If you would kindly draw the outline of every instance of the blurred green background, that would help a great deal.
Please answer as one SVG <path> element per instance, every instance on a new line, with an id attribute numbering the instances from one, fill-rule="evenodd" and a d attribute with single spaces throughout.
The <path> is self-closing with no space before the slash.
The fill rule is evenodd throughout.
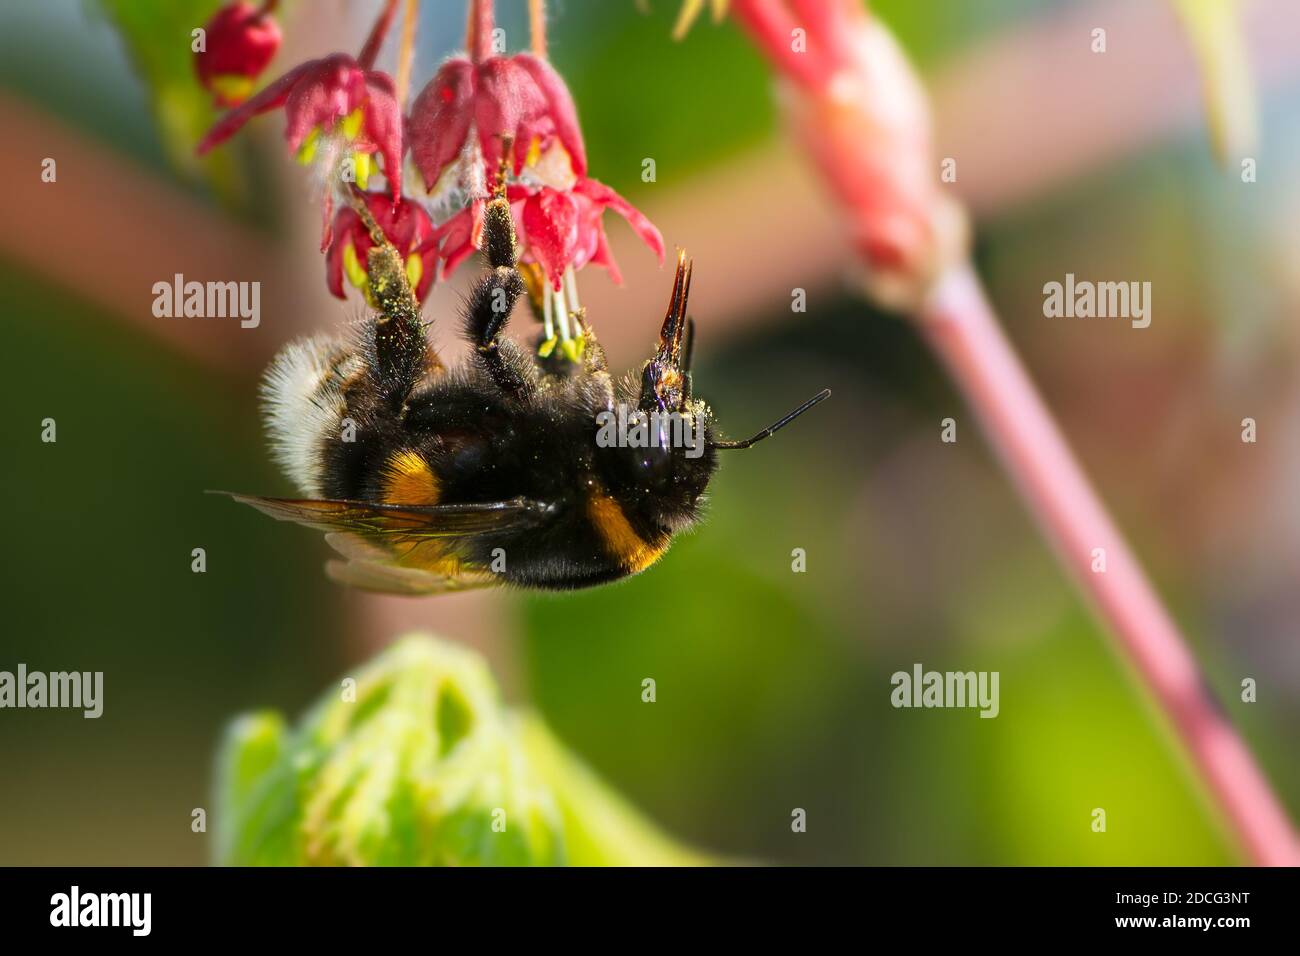
<path id="1" fill-rule="evenodd" d="M 835 399 L 764 448 L 727 461 L 715 483 L 708 521 L 650 571 L 620 586 L 558 597 L 503 596 L 501 643 L 517 677 L 506 684 L 618 790 L 684 841 L 737 857 L 799 864 L 1219 864 L 1238 860 L 1143 697 L 1042 543 L 942 373 L 907 326 L 841 289 L 793 321 L 788 313 L 753 321 L 702 355 L 695 382 L 736 432 L 768 421 L 789 397 L 831 386 Z M 0 312 L 12 345 L 4 385 L 5 601 L 0 669 L 105 671 L 105 715 L 94 722 L 65 711 L 0 711 L 0 864 L 205 863 L 208 837 L 190 832 L 190 809 L 207 805 L 213 748 L 231 715 L 267 705 L 295 714 L 327 683 L 396 634 L 356 634 L 349 596 L 322 578 L 320 543 L 201 494 L 207 488 L 285 492 L 264 451 L 255 400 L 256 367 L 219 367 L 187 354 L 53 278 L 78 267 L 51 241 L 45 273 L 0 258 Z M 1293 215 L 1300 207 L 1295 177 L 1267 175 L 1243 205 L 1195 127 L 979 225 L 978 261 L 1016 345 L 1196 649 L 1210 679 L 1294 814 L 1300 811 L 1300 661 L 1295 630 L 1300 531 L 1295 481 L 1300 445 Z M 734 27 L 702 24 L 680 45 L 669 39 L 676 3 L 556 2 L 551 53 L 578 101 L 594 173 L 641 202 L 640 159 L 654 151 L 662 190 L 724 165 L 780 136 L 765 67 Z M 255 175 L 279 133 L 246 147 L 218 190 L 173 171 L 168 145 L 104 6 L 31 0 L 0 10 L 0 81 L 5 93 L 138 167 L 160 185 L 222 211 L 218 194 L 235 195 L 245 221 L 268 243 L 291 241 L 270 184 Z M 1046 0 L 921 3 L 895 0 L 874 5 L 929 76 L 968 52 L 1064 7 Z M 1072 270 L 1155 280 L 1158 320 L 1141 336 L 1118 324 L 1057 325 L 1041 319 L 1041 284 Z M 930 669 L 1000 671 L 1001 715 L 892 709 L 889 675 L 918 661 Z M 1261 169 L 1295 169 L 1300 91 L 1290 86 L 1263 95 Z M 425 3 L 420 79 L 457 41 L 460 4 Z M 1268 423 L 1261 447 L 1237 440 L 1244 414 Z M 503 26 L 522 37 L 522 5 L 501 0 Z M 1248 675 L 1260 681 L 1259 703 L 1241 704 L 1237 687 Z M 940 419 L 959 418 L 957 445 L 938 442 Z M 190 548 L 208 548 L 208 573 L 190 573 Z M 286 35 L 313 11 L 304 1 L 286 15 Z M 58 420 L 58 444 L 39 442 L 43 418 Z M 1107 809 L 1107 834 L 1090 831 L 1092 808 Z M 807 550 L 808 573 L 790 573 L 794 547 Z M 641 703 L 642 678 L 657 680 L 657 703 Z M 808 811 L 807 833 L 790 831 L 794 807 Z M 436 598 L 427 604 L 427 627 L 442 632 Z M 259 333 L 282 337 L 270 315 Z"/>

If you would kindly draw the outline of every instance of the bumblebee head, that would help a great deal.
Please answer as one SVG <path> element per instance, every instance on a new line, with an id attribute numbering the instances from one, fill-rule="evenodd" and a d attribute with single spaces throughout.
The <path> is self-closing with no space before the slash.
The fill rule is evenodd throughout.
<path id="1" fill-rule="evenodd" d="M 646 524 L 669 533 L 680 530 L 697 518 L 701 499 L 717 467 L 717 451 L 751 447 L 830 395 L 826 389 L 760 433 L 740 442 L 719 440 L 707 404 L 692 397 L 691 360 L 695 326 L 687 314 L 693 264 L 679 251 L 674 289 L 661 330 L 657 349 L 643 367 L 635 406 L 629 413 L 627 405 L 620 405 L 610 423 L 604 458 L 606 475 L 622 502 Z"/>

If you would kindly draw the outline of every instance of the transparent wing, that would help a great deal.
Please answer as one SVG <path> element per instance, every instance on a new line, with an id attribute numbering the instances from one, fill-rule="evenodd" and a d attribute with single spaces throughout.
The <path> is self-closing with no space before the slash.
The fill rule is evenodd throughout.
<path id="1" fill-rule="evenodd" d="M 485 537 L 520 532 L 539 525 L 555 508 L 549 504 L 521 497 L 497 502 L 419 506 L 397 506 L 351 500 L 269 498 L 221 492 L 274 518 L 327 532 L 326 541 L 348 561 L 330 561 L 326 571 L 333 579 L 360 588 L 399 594 L 433 594 L 500 585 L 504 579 L 469 560 L 469 543 Z"/>

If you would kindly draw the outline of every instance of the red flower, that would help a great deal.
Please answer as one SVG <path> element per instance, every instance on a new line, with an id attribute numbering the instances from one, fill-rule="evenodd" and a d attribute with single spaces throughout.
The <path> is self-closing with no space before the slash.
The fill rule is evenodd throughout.
<path id="1" fill-rule="evenodd" d="M 538 263 L 554 289 L 560 290 L 566 272 L 571 268 L 576 271 L 590 263 L 607 268 L 613 281 L 621 284 L 622 278 L 608 245 L 603 225 L 603 215 L 606 209 L 612 209 L 624 217 L 644 243 L 663 261 L 664 245 L 661 233 L 647 217 L 611 188 L 598 181 L 583 177 L 569 191 L 546 186 L 533 188 L 520 184 L 511 185 L 507 191 L 518 237 L 523 247 L 521 261 Z M 444 275 L 448 275 L 480 245 L 484 200 L 475 200 L 436 229 L 430 241 L 440 244 L 440 255 L 444 262 Z"/>
<path id="2" fill-rule="evenodd" d="M 372 153 L 383 156 L 384 170 L 391 186 L 392 200 L 396 205 L 401 189 L 402 119 L 391 78 L 385 73 L 364 69 L 350 55 L 339 53 L 304 63 L 287 73 L 219 120 L 196 147 L 199 155 L 230 138 L 254 116 L 283 106 L 287 121 L 285 135 L 289 148 L 304 162 L 312 161 L 324 137 L 339 134 L 330 145 L 332 153 L 341 148 L 351 152 L 356 164 L 356 182 L 364 189 Z"/>
<path id="3" fill-rule="evenodd" d="M 615 283 L 622 283 L 621 274 L 608 246 L 603 224 L 603 215 L 606 209 L 612 209 L 624 217 L 639 237 L 656 255 L 662 265 L 664 254 L 663 236 L 646 216 L 608 186 L 593 179 L 581 178 L 570 192 L 546 186 L 525 198 L 519 216 L 519 234 L 525 250 L 525 258 L 540 264 L 553 287 L 558 289 L 566 269 L 580 270 L 589 263 L 605 267 Z"/>
<path id="4" fill-rule="evenodd" d="M 266 7 L 258 8 L 242 0 L 220 8 L 204 27 L 205 49 L 195 54 L 195 68 L 200 83 L 213 94 L 216 105 L 224 107 L 236 106 L 250 95 L 257 79 L 277 52 L 281 42 L 280 29 Z"/>
<path id="5" fill-rule="evenodd" d="M 473 127 L 485 170 L 494 171 L 500 162 L 503 136 L 514 137 L 513 171 L 517 176 L 527 164 L 532 166 L 559 143 L 568 161 L 567 178 L 584 176 L 587 168 L 585 151 L 574 103 L 561 77 L 546 61 L 525 52 L 509 57 L 490 57 L 475 65 L 463 57 L 448 59 L 418 96 L 412 108 L 410 131 L 413 158 L 430 191 L 437 185 L 444 172 L 458 160 Z"/>
<path id="6" fill-rule="evenodd" d="M 401 200 L 395 207 L 388 196 L 370 192 L 366 197 L 367 207 L 391 243 L 405 259 L 407 275 L 417 298 L 422 301 L 435 278 L 437 265 L 437 249 L 432 245 L 426 246 L 434 231 L 432 223 L 424 209 L 413 201 Z M 345 276 L 370 299 L 367 269 L 367 254 L 374 244 L 359 215 L 350 207 L 344 207 L 335 217 L 332 229 L 332 238 L 326 253 L 327 284 L 330 292 L 341 299 L 345 297 L 343 280 Z"/>

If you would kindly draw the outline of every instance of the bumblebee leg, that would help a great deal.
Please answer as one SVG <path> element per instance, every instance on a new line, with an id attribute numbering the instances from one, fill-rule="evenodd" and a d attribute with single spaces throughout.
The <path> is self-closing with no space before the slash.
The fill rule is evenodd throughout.
<path id="1" fill-rule="evenodd" d="M 616 398 L 615 386 L 609 371 L 605 352 L 597 339 L 586 317 L 585 309 L 580 309 L 574 316 L 584 339 L 585 345 L 581 358 L 584 375 L 580 388 L 586 396 L 586 404 L 590 407 L 600 409 L 613 408 Z"/>
<path id="2" fill-rule="evenodd" d="M 466 317 L 466 334 L 476 349 L 479 360 L 485 370 L 501 390 L 513 395 L 521 395 L 529 388 L 529 382 L 513 352 L 503 348 L 500 339 L 516 301 L 526 290 L 524 280 L 515 266 L 515 233 L 507 199 L 499 196 L 488 203 L 484 214 L 483 249 L 493 271 L 478 281 L 470 295 Z"/>
<path id="3" fill-rule="evenodd" d="M 608 367 L 606 355 L 595 335 L 594 330 L 587 319 L 585 307 L 576 312 L 574 316 L 585 341 L 583 356 L 583 361 L 586 371 L 590 373 L 608 373 Z"/>
<path id="4" fill-rule="evenodd" d="M 349 200 L 370 233 L 374 244 L 367 255 L 367 275 L 370 289 L 379 310 L 367 327 L 366 360 L 375 389 L 388 409 L 399 414 L 411 392 L 428 371 L 441 368 L 441 363 L 428 344 L 419 304 L 409 282 L 402 257 L 377 224 L 362 196 L 354 192 L 349 194 Z"/>

